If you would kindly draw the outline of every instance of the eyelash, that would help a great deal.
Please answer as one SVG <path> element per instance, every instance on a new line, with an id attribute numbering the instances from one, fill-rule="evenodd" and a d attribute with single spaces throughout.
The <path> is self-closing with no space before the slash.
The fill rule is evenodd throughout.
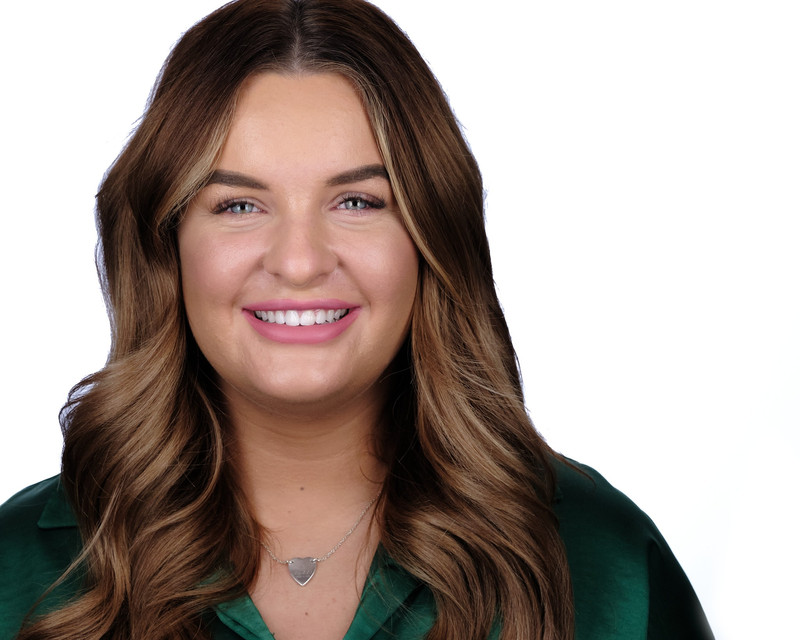
<path id="1" fill-rule="evenodd" d="M 245 199 L 229 199 L 221 202 L 214 207 L 212 211 L 215 214 L 221 214 L 238 205 L 249 205 L 257 209 L 260 207 L 254 203 Z M 246 215 L 253 212 L 234 213 L 229 211 L 230 215 L 239 216 Z"/>
<path id="2" fill-rule="evenodd" d="M 360 193 L 346 193 L 339 197 L 336 202 L 337 208 L 349 201 L 362 201 L 366 206 L 362 209 L 343 209 L 352 212 L 356 212 L 365 211 L 370 209 L 375 210 L 383 209 L 386 205 L 385 201 L 379 198 L 370 197 Z M 222 214 L 227 212 L 235 216 L 243 216 L 256 211 L 235 213 L 227 210 L 237 206 L 251 206 L 259 210 L 258 205 L 246 199 L 227 199 L 216 205 L 211 211 L 215 214 Z"/>
<path id="3" fill-rule="evenodd" d="M 362 209 L 346 209 L 347 211 L 354 212 L 371 209 L 376 210 L 384 209 L 386 205 L 385 201 L 379 198 L 372 197 L 359 193 L 345 193 L 337 201 L 336 206 L 338 207 L 349 201 L 362 201 L 366 206 Z"/>

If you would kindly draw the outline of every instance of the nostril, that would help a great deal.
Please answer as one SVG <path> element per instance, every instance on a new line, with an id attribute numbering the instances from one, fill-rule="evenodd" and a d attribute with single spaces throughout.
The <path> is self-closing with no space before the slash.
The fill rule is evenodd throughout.
<path id="1" fill-rule="evenodd" d="M 273 275 L 281 278 L 294 287 L 302 287 L 330 274 L 334 271 L 338 262 L 335 250 L 326 231 L 320 228 L 320 224 L 307 221 L 284 221 L 282 229 L 273 228 L 269 244 L 265 249 L 263 261 L 264 268 Z"/>

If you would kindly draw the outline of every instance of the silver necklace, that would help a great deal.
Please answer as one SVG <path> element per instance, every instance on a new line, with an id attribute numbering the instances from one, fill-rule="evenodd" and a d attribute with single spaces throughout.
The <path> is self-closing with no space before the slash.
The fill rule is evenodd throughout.
<path id="1" fill-rule="evenodd" d="M 328 559 L 338 550 L 357 528 L 370 508 L 375 502 L 378 496 L 374 496 L 364 508 L 353 525 L 335 545 L 332 549 L 322 556 L 318 557 L 297 557 L 286 560 L 279 559 L 270 548 L 263 541 L 261 544 L 267 552 L 273 561 L 279 564 L 286 565 L 291 576 L 299 586 L 305 586 L 309 582 L 316 572 L 316 564 Z"/>

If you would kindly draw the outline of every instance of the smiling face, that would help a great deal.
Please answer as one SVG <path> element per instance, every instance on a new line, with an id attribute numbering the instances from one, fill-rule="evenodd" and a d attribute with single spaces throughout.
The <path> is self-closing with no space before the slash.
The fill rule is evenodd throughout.
<path id="1" fill-rule="evenodd" d="M 417 285 L 418 255 L 401 219 L 367 116 L 357 93 L 346 79 L 334 74 L 281 75 L 270 72 L 252 77 L 243 87 L 229 134 L 210 182 L 190 204 L 177 232 L 185 307 L 194 338 L 217 374 L 233 415 L 246 408 L 270 411 L 329 411 L 341 404 L 379 401 L 378 380 L 396 354 L 407 333 Z"/>

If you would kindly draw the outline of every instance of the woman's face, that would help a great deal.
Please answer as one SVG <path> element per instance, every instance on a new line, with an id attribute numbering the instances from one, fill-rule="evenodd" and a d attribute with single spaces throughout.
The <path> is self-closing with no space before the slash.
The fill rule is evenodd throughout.
<path id="1" fill-rule="evenodd" d="M 211 181 L 191 203 L 178 231 L 184 301 L 190 326 L 199 347 L 219 375 L 223 390 L 235 410 L 237 403 L 274 410 L 328 410 L 344 403 L 376 400 L 378 380 L 396 354 L 407 333 L 417 285 L 418 255 L 401 219 L 369 122 L 358 95 L 346 79 L 334 74 L 284 75 L 268 73 L 252 77 L 243 88 L 228 137 Z"/>

